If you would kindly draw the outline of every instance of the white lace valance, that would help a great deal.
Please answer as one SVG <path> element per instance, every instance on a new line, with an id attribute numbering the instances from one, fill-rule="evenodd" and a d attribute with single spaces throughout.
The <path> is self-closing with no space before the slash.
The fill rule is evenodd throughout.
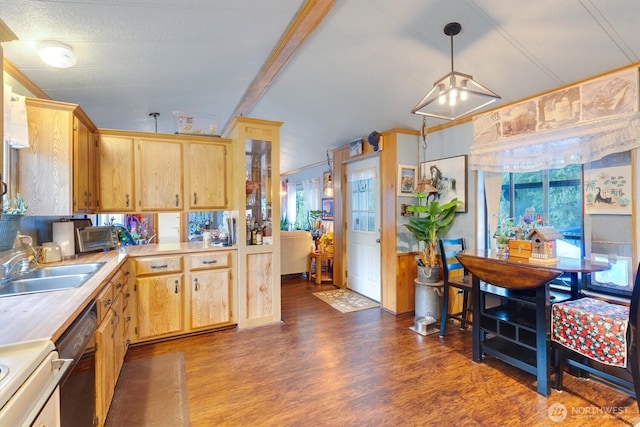
<path id="1" fill-rule="evenodd" d="M 375 167 L 352 171 L 348 176 L 348 182 L 353 182 L 375 178 L 377 175 L 377 170 Z"/>
<path id="2" fill-rule="evenodd" d="M 571 164 L 585 164 L 602 158 L 607 155 L 640 147 L 640 114 L 638 110 L 638 68 L 633 68 L 517 104 L 474 117 L 474 143 L 471 148 L 470 169 L 491 172 L 531 172 L 548 169 L 561 168 Z"/>

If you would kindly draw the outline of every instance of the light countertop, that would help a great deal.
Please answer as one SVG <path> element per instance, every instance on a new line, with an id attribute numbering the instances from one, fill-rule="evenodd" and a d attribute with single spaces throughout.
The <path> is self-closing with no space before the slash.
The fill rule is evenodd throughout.
<path id="1" fill-rule="evenodd" d="M 10 344 L 30 340 L 49 339 L 55 342 L 84 308 L 99 294 L 113 273 L 131 257 L 148 256 L 180 253 L 184 254 L 211 251 L 237 250 L 236 246 L 230 247 L 213 246 L 204 248 L 202 242 L 190 243 L 185 242 L 172 244 L 155 244 L 136 246 L 128 246 L 119 251 L 115 250 L 85 254 L 57 263 L 45 264 L 48 266 L 96 262 L 105 262 L 105 265 L 80 287 L 39 293 L 0 297 L 0 345 Z"/>

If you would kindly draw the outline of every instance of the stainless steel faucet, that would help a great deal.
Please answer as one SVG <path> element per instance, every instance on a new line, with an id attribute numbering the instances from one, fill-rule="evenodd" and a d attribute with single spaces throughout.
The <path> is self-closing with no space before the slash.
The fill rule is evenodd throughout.
<path id="1" fill-rule="evenodd" d="M 28 273 L 30 266 L 30 260 L 27 255 L 26 251 L 17 251 L 13 252 L 4 259 L 0 265 L 0 268 L 2 272 L 2 280 L 5 281 L 15 274 L 19 274 Z"/>

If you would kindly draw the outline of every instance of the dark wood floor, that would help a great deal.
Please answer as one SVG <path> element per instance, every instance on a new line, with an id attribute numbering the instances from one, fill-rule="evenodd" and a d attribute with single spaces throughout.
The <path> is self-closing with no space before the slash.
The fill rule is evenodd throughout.
<path id="1" fill-rule="evenodd" d="M 595 381 L 565 376 L 565 392 L 553 391 L 548 398 L 536 393 L 535 377 L 489 357 L 481 364 L 471 361 L 471 333 L 450 325 L 445 338 L 441 339 L 435 334 L 424 337 L 408 329 L 413 323 L 413 314 L 395 316 L 378 308 L 342 314 L 311 294 L 315 291 L 333 289 L 331 285 L 313 285 L 303 279 L 284 279 L 282 285 L 282 324 L 239 331 L 234 329 L 130 348 L 127 361 L 180 350 L 185 357 L 190 415 L 192 426 L 546 426 L 622 426 L 640 423 L 640 416 L 634 400 Z M 548 413 L 558 409 L 567 411 L 563 422 L 553 422 Z"/>

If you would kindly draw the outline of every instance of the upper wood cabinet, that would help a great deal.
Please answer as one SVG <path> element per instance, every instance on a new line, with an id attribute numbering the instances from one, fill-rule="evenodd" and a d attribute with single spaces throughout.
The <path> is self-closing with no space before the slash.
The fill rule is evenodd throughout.
<path id="1" fill-rule="evenodd" d="M 26 102 L 29 132 L 29 147 L 17 150 L 16 192 L 22 194 L 29 207 L 28 214 L 46 216 L 71 215 L 75 212 L 92 212 L 95 208 L 95 178 L 91 178 L 95 165 L 95 127 L 78 105 L 27 97 Z"/>
<path id="2" fill-rule="evenodd" d="M 99 169 L 98 183 L 99 191 L 99 212 L 165 212 L 169 211 L 226 209 L 230 208 L 229 197 L 229 161 L 231 141 L 227 139 L 185 135 L 161 134 L 100 129 L 98 149 Z"/>
<path id="3" fill-rule="evenodd" d="M 227 169 L 229 162 L 228 157 L 228 149 L 229 143 L 205 141 L 201 142 L 191 141 L 186 144 L 186 156 L 185 170 L 189 170 L 186 191 L 187 202 L 190 210 L 209 209 L 219 209 L 228 207 L 228 190 Z"/>
<path id="4" fill-rule="evenodd" d="M 147 138 L 140 138 L 138 142 L 139 146 L 139 169 L 141 190 L 137 208 L 143 211 L 180 211 L 183 207 L 183 159 L 182 154 L 183 144 L 180 140 Z"/>
<path id="5" fill-rule="evenodd" d="M 98 210 L 102 212 L 135 212 L 135 190 L 134 167 L 135 158 L 134 141 L 133 137 L 106 134 L 100 131 L 98 142 Z"/>
<path id="6" fill-rule="evenodd" d="M 74 116 L 74 130 L 75 134 L 74 139 L 73 167 L 74 185 L 73 210 L 77 212 L 93 213 L 97 207 L 97 190 L 96 167 L 97 145 L 97 138 L 94 132 L 81 120 Z"/>

